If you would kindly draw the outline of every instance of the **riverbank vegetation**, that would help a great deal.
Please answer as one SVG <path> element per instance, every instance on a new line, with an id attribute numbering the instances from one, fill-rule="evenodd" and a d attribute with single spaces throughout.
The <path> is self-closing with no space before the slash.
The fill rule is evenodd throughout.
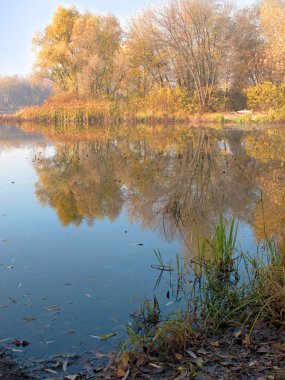
<path id="1" fill-rule="evenodd" d="M 285 289 L 285 268 L 284 264 L 285 250 L 284 237 L 280 236 L 273 240 L 266 240 L 257 248 L 256 255 L 243 252 L 237 240 L 238 223 L 233 220 L 227 224 L 221 219 L 214 224 L 212 238 L 201 240 L 198 257 L 187 263 L 165 264 L 159 254 L 157 268 L 165 277 L 168 272 L 174 294 L 183 300 L 184 306 L 176 312 L 168 315 L 162 312 L 158 299 L 143 302 L 141 309 L 132 314 L 132 322 L 128 327 L 128 340 L 121 348 L 124 354 L 119 354 L 118 371 L 122 378 L 127 371 L 135 375 L 147 373 L 151 365 L 154 378 L 173 378 L 177 379 L 192 378 L 215 379 L 224 378 L 228 379 L 239 378 L 256 379 L 257 375 L 267 378 L 277 379 L 284 376 L 285 355 L 284 334 Z"/>
<path id="2" fill-rule="evenodd" d="M 37 53 L 35 67 L 37 75 L 52 82 L 56 96 L 47 101 L 42 107 L 29 107 L 17 114 L 20 119 L 48 122 L 99 122 L 129 120 L 140 121 L 166 120 L 189 120 L 195 115 L 218 113 L 207 117 L 225 121 L 248 122 L 283 121 L 285 116 L 284 87 L 285 64 L 283 47 L 285 4 L 278 0 L 263 0 L 258 5 L 242 9 L 235 9 L 231 5 L 214 0 L 208 1 L 186 0 L 176 1 L 168 0 L 161 5 L 145 9 L 130 21 L 127 28 L 123 30 L 118 20 L 113 16 L 95 15 L 89 12 L 81 13 L 74 7 L 67 8 L 59 7 L 50 23 L 42 33 L 36 35 L 33 42 Z M 234 111 L 249 108 L 258 114 L 233 115 Z"/>

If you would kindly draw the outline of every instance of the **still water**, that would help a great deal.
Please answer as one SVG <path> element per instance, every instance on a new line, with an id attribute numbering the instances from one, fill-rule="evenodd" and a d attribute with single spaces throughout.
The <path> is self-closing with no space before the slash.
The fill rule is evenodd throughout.
<path id="1" fill-rule="evenodd" d="M 116 347 L 126 335 L 126 325 L 130 320 L 129 313 L 137 309 L 142 300 L 157 295 L 162 309 L 169 312 L 179 306 L 169 287 L 167 279 L 155 287 L 158 274 L 151 266 L 157 262 L 154 252 L 159 250 L 165 262 L 175 261 L 177 252 L 185 262 L 197 254 L 198 241 L 203 237 L 210 236 L 213 223 L 222 215 L 229 220 L 234 217 L 240 220 L 239 240 L 244 251 L 255 252 L 258 243 L 265 237 L 284 233 L 285 219 L 285 128 L 208 129 L 184 127 L 78 128 L 23 126 L 7 126 L 0 126 L 0 343 L 27 364 L 59 354 L 83 354 L 82 362 L 90 356 L 93 360 L 96 352 L 108 352 Z M 14 338 L 31 342 L 28 347 L 18 349 L 10 343 Z M 105 341 L 93 337 L 113 332 L 117 335 Z"/>

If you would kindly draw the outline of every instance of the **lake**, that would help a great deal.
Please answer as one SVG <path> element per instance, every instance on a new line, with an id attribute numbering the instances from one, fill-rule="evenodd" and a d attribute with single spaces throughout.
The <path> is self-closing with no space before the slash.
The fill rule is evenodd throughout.
<path id="1" fill-rule="evenodd" d="M 1 125 L 0 130 L 0 333 L 1 345 L 27 364 L 36 368 L 37 362 L 58 355 L 79 354 L 73 368 L 88 371 L 87 362 L 97 365 L 96 353 L 107 353 L 115 349 L 126 336 L 126 327 L 130 321 L 130 314 L 139 307 L 142 300 L 157 296 L 162 309 L 170 312 L 180 307 L 183 302 L 174 290 L 167 273 L 157 283 L 159 272 L 151 267 L 158 262 L 155 253 L 160 252 L 165 263 L 175 262 L 177 253 L 185 264 L 195 256 L 202 238 L 210 236 L 214 222 L 222 216 L 229 221 L 233 217 L 239 220 L 239 241 L 244 251 L 255 253 L 258 245 L 266 237 L 283 235 L 285 223 L 285 127 L 202 128 L 182 126 L 78 127 L 73 126 L 49 127 L 30 125 Z M 13 339 L 26 340 L 31 344 L 23 349 L 11 344 Z M 106 340 L 97 339 L 103 334 L 117 334 Z"/>

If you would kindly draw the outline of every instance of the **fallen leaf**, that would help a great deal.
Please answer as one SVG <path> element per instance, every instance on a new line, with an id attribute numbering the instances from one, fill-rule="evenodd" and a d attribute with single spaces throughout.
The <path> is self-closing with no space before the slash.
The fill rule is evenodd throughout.
<path id="1" fill-rule="evenodd" d="M 50 369 L 42 369 L 45 371 L 49 373 L 56 374 L 58 374 L 58 372 L 54 370 Z"/>
<path id="2" fill-rule="evenodd" d="M 275 347 L 280 350 L 284 352 L 285 352 L 285 345 L 283 344 L 278 343 L 274 344 Z"/>
<path id="3" fill-rule="evenodd" d="M 64 372 L 66 372 L 67 371 L 68 361 L 67 359 L 63 364 L 63 366 L 62 367 Z"/>
<path id="4" fill-rule="evenodd" d="M 23 353 L 24 351 L 23 350 L 10 348 L 11 351 L 19 353 Z"/>
<path id="5" fill-rule="evenodd" d="M 238 330 L 234 332 L 234 336 L 237 338 L 241 336 L 242 332 L 241 330 Z"/>
<path id="6" fill-rule="evenodd" d="M 49 306 L 42 309 L 48 311 L 56 310 L 60 310 L 62 308 L 58 305 L 53 305 Z"/>
<path id="7" fill-rule="evenodd" d="M 1 338 L 0 343 L 5 342 L 11 340 L 13 340 L 13 338 L 4 338 L 6 339 L 2 339 Z"/>
<path id="8" fill-rule="evenodd" d="M 248 346 L 251 344 L 251 340 L 249 335 L 247 334 L 244 338 L 243 340 L 242 338 L 242 344 Z"/>
<path id="9" fill-rule="evenodd" d="M 119 369 L 117 372 L 117 377 L 121 378 L 125 377 L 126 373 L 123 369 Z"/>
<path id="10" fill-rule="evenodd" d="M 209 352 L 204 350 L 199 350 L 196 352 L 202 355 L 204 355 L 204 356 L 209 354 Z"/>
<path id="11" fill-rule="evenodd" d="M 21 346 L 22 342 L 16 339 L 10 343 L 12 343 L 12 344 L 18 347 Z"/>
<path id="12" fill-rule="evenodd" d="M 36 318 L 29 316 L 25 317 L 23 317 L 23 320 L 27 322 L 36 321 Z"/>
<path id="13" fill-rule="evenodd" d="M 136 364 L 138 367 L 142 366 L 145 362 L 145 358 L 142 356 L 140 356 L 137 360 Z"/>
<path id="14" fill-rule="evenodd" d="M 78 376 L 79 375 L 69 375 L 64 377 L 66 378 L 64 379 L 69 380 L 76 380 Z"/>
<path id="15" fill-rule="evenodd" d="M 102 340 L 106 340 L 117 335 L 117 333 L 115 332 L 111 332 L 113 333 L 104 334 L 99 336 L 100 339 Z"/>
<path id="16" fill-rule="evenodd" d="M 230 366 L 233 364 L 230 362 L 221 362 L 220 364 L 224 366 Z"/>
<path id="17" fill-rule="evenodd" d="M 227 355 L 220 355 L 218 356 L 224 359 L 239 359 L 237 358 L 242 357 L 243 354 L 241 353 L 239 356 L 235 355 L 225 354 Z"/>
<path id="18" fill-rule="evenodd" d="M 90 371 L 92 371 L 92 370 L 96 373 L 102 372 L 105 368 L 106 367 L 99 367 L 95 368 L 89 365 L 90 366 L 86 365 L 85 364 L 84 368 Z"/>
<path id="19" fill-rule="evenodd" d="M 186 369 L 186 368 L 182 366 L 178 366 L 176 369 L 179 371 L 185 371 Z"/>
<path id="20" fill-rule="evenodd" d="M 214 347 L 219 347 L 219 342 L 217 341 L 213 341 L 209 343 L 211 344 L 210 345 Z"/>
<path id="21" fill-rule="evenodd" d="M 269 351 L 268 347 L 262 346 L 264 347 L 260 347 L 257 351 L 257 353 L 264 354 L 269 352 Z"/>
<path id="22" fill-rule="evenodd" d="M 186 353 L 194 359 L 197 359 L 198 358 L 196 354 L 190 350 L 185 350 Z"/>
<path id="23" fill-rule="evenodd" d="M 241 370 L 243 368 L 239 366 L 233 366 L 235 367 L 231 367 L 231 371 L 233 371 L 237 372 Z"/>
<path id="24" fill-rule="evenodd" d="M 195 360 L 195 364 L 200 368 L 202 368 L 204 363 L 203 359 L 202 358 L 198 358 Z"/>
<path id="25" fill-rule="evenodd" d="M 163 368 L 161 366 L 153 363 L 149 363 L 149 365 L 153 367 L 158 369 Z"/>
<path id="26" fill-rule="evenodd" d="M 108 355 L 104 354 L 98 352 L 98 353 L 95 354 L 95 357 L 98 359 L 100 359 L 108 357 Z"/>
<path id="27" fill-rule="evenodd" d="M 48 345 L 52 343 L 56 342 L 56 340 L 52 340 L 50 341 L 46 341 L 45 344 Z"/>
<path id="28" fill-rule="evenodd" d="M 75 334 L 78 332 L 75 330 L 68 330 L 63 333 L 65 334 Z"/>
<path id="29" fill-rule="evenodd" d="M 119 368 L 125 371 L 126 371 L 129 365 L 129 363 L 130 359 L 129 354 L 128 352 L 124 352 L 122 356 L 120 361 Z"/>
<path id="30" fill-rule="evenodd" d="M 174 355 L 176 359 L 180 361 L 181 359 L 182 361 L 183 356 L 181 354 L 177 353 L 174 354 Z"/>
<path id="31" fill-rule="evenodd" d="M 125 375 L 122 380 L 127 380 L 128 376 L 129 376 L 130 370 L 128 369 Z"/>

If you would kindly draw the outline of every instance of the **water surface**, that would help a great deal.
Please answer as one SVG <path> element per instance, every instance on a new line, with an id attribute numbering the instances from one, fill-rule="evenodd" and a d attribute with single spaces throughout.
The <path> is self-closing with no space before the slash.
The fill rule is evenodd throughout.
<path id="1" fill-rule="evenodd" d="M 280 236 L 284 232 L 285 218 L 285 128 L 210 129 L 183 127 L 150 127 L 114 128 L 39 127 L 27 125 L 21 129 L 15 126 L 0 126 L 0 309 L 0 340 L 12 338 L 29 341 L 31 345 L 14 354 L 28 362 L 61 354 L 90 352 L 94 360 L 94 352 L 110 352 L 126 334 L 126 324 L 130 321 L 129 313 L 136 309 L 142 299 L 158 296 L 162 308 L 167 311 L 179 307 L 167 280 L 154 289 L 158 273 L 150 267 L 157 261 L 153 250 L 159 250 L 165 262 L 174 261 L 177 253 L 185 260 L 195 257 L 200 237 L 210 236 L 213 224 L 222 214 L 228 220 L 234 217 L 240 220 L 239 239 L 244 250 L 255 252 L 257 243 L 267 236 Z M 92 337 L 113 332 L 119 334 L 105 342 Z M 16 350 L 8 339 L 1 343 L 9 349 Z"/>

